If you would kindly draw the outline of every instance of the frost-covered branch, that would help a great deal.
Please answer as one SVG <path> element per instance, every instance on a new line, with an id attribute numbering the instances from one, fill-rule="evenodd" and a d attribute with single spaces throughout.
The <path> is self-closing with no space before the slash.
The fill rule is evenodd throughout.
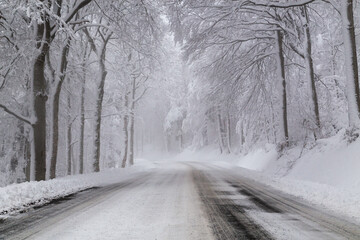
<path id="1" fill-rule="evenodd" d="M 139 96 L 135 99 L 134 100 L 135 104 L 136 103 L 144 96 L 148 89 L 149 88 L 145 88 Z"/>
<path id="2" fill-rule="evenodd" d="M 270 1 L 252 0 L 248 1 L 254 5 L 268 7 L 282 8 L 299 7 L 304 6 L 308 4 L 312 3 L 319 0 L 310 0 L 292 1 L 288 1 L 285 3 L 276 2 Z"/>
<path id="3" fill-rule="evenodd" d="M 24 117 L 17 113 L 16 113 L 5 106 L 6 105 L 0 104 L 0 108 L 1 108 L 6 112 L 19 120 L 20 120 L 30 125 L 32 125 L 33 124 L 30 119 L 28 119 Z"/>

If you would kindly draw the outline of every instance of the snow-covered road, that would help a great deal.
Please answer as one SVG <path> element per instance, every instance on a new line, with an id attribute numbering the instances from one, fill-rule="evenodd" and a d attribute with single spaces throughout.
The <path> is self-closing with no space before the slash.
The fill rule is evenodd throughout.
<path id="1" fill-rule="evenodd" d="M 241 177 L 234 171 L 198 163 L 163 163 L 151 171 L 119 183 L 100 188 L 85 191 L 53 203 L 6 220 L 0 224 L 0 239 L 129 239 L 287 239 L 360 239 L 359 227 L 353 224 L 329 215 L 287 195 L 277 192 L 251 180 Z"/>
<path id="2" fill-rule="evenodd" d="M 196 190 L 189 167 L 183 164 L 170 164 L 158 168 L 149 174 L 138 175 L 136 179 L 131 179 L 123 183 L 113 185 L 108 189 L 98 192 L 102 189 L 97 189 L 82 193 L 81 196 L 61 203 L 57 203 L 41 208 L 39 223 L 35 225 L 33 221 L 28 221 L 29 226 L 13 239 L 21 239 L 28 237 L 28 239 L 212 239 L 211 230 L 207 221 L 206 216 L 202 210 L 201 203 Z M 36 215 L 36 211 L 27 213 L 31 215 Z M 9 235 L 7 239 L 12 239 Z"/>

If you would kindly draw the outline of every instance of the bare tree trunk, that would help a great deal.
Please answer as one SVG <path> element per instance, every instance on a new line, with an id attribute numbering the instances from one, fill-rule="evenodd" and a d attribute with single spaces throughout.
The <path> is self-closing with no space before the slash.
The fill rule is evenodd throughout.
<path id="1" fill-rule="evenodd" d="M 12 142 L 12 146 L 14 153 L 11 158 L 10 163 L 10 169 L 11 173 L 17 178 L 11 179 L 18 183 L 23 181 L 19 177 L 18 172 L 19 162 L 23 160 L 24 154 L 25 133 L 25 129 L 24 122 L 20 120 L 17 120 L 17 133 L 15 134 L 15 138 L 13 144 Z"/>
<path id="2" fill-rule="evenodd" d="M 224 150 L 223 132 L 222 127 L 222 122 L 220 110 L 219 110 L 217 114 L 218 130 L 219 145 L 220 149 L 220 153 L 222 154 Z"/>
<path id="3" fill-rule="evenodd" d="M 275 123 L 276 119 L 274 110 L 273 101 L 272 99 L 270 103 L 271 105 L 270 104 L 271 108 L 271 125 L 273 138 L 273 142 L 275 143 L 277 142 L 276 129 Z"/>
<path id="4" fill-rule="evenodd" d="M 44 73 L 45 67 L 45 59 L 47 52 L 48 54 L 50 39 L 50 26 L 47 14 L 44 15 L 42 23 L 35 23 L 36 42 L 36 47 L 40 52 L 35 59 L 33 67 L 32 82 L 32 95 L 33 113 L 36 120 L 32 125 L 33 129 L 33 143 L 34 155 L 32 155 L 33 160 L 34 164 L 34 176 L 36 181 L 46 180 L 46 103 L 47 99 L 46 86 L 47 86 Z"/>
<path id="5" fill-rule="evenodd" d="M 207 124 L 208 126 L 208 121 L 206 118 L 205 123 L 203 127 L 202 133 L 203 143 L 204 146 L 207 146 L 209 142 L 208 137 L 208 129 L 206 128 L 208 128 Z"/>
<path id="6" fill-rule="evenodd" d="M 84 141 L 85 121 L 85 89 L 86 77 L 86 73 L 85 64 L 81 67 L 83 67 L 83 74 L 81 91 L 80 108 L 80 137 L 79 142 L 80 140 L 79 147 L 79 173 L 82 174 L 84 173 Z"/>
<path id="7" fill-rule="evenodd" d="M 242 121 L 241 123 L 240 130 L 240 141 L 241 147 L 243 147 L 245 143 L 244 129 L 244 125 Z"/>
<path id="8" fill-rule="evenodd" d="M 77 166 L 76 164 L 74 150 L 73 145 L 72 143 L 71 151 L 72 167 L 72 175 L 75 175 L 77 171 Z"/>
<path id="9" fill-rule="evenodd" d="M 227 143 L 227 149 L 228 153 L 231 153 L 231 133 L 230 116 L 228 112 L 227 116 L 226 131 L 227 139 L 226 137 Z"/>
<path id="10" fill-rule="evenodd" d="M 321 125 L 320 118 L 319 108 L 318 97 L 316 88 L 315 77 L 314 68 L 312 54 L 312 45 L 310 32 L 310 28 L 309 23 L 310 25 L 309 17 L 307 11 L 307 7 L 305 6 L 303 7 L 302 8 L 302 15 L 304 19 L 305 41 L 305 54 L 304 54 L 307 72 L 310 82 L 311 86 L 312 102 L 312 107 L 314 112 L 315 120 L 317 131 L 315 131 L 315 138 L 319 136 L 320 134 Z"/>
<path id="11" fill-rule="evenodd" d="M 19 121 L 18 125 L 19 131 L 18 142 L 19 140 L 19 148 L 17 154 L 18 162 L 21 158 L 22 160 L 22 164 L 26 163 L 27 162 L 25 156 L 25 150 L 26 148 L 25 143 L 26 139 L 25 130 L 26 126 L 25 128 L 24 122 L 20 121 Z M 23 182 L 24 179 L 19 179 L 19 177 L 17 177 L 17 182 Z"/>
<path id="12" fill-rule="evenodd" d="M 276 31 L 277 40 L 276 47 L 278 51 L 277 57 L 278 67 L 277 65 L 278 71 L 278 75 L 281 86 L 281 92 L 280 96 L 281 96 L 282 113 L 280 119 L 281 137 L 285 143 L 285 145 L 288 145 L 289 136 L 288 131 L 287 110 L 287 92 L 286 88 L 285 67 L 285 63 L 283 49 L 283 33 L 279 30 Z"/>
<path id="13" fill-rule="evenodd" d="M 128 125 L 129 117 L 127 112 L 128 110 L 128 98 L 127 93 L 125 93 L 124 100 L 124 105 L 125 113 L 123 118 L 124 126 L 123 124 L 124 140 L 124 153 L 122 161 L 122 163 L 121 167 L 124 168 L 126 167 L 126 165 L 128 157 L 128 148 L 129 142 Z"/>
<path id="14" fill-rule="evenodd" d="M 5 148 L 5 138 L 3 138 L 0 151 L 0 158 L 2 158 L 6 155 Z"/>
<path id="15" fill-rule="evenodd" d="M 95 130 L 94 151 L 94 159 L 93 168 L 94 172 L 99 172 L 100 170 L 100 159 L 101 137 L 101 124 L 102 116 L 101 118 L 102 110 L 102 105 L 104 93 L 104 89 L 105 81 L 107 73 L 105 66 L 105 54 L 101 55 L 99 60 L 100 78 L 100 82 L 98 86 L 97 93 L 96 109 L 95 116 Z M 103 47 L 106 48 L 106 46 Z"/>
<path id="16" fill-rule="evenodd" d="M 336 89 L 336 96 L 339 100 L 340 98 L 340 91 L 339 93 L 340 86 L 338 81 L 336 77 L 336 64 L 337 66 L 336 59 L 336 54 L 335 47 L 332 43 L 331 48 L 331 66 L 332 74 L 334 77 L 335 78 L 333 78 Z"/>
<path id="17" fill-rule="evenodd" d="M 72 169 L 72 158 L 71 154 L 72 150 L 72 128 L 71 109 L 71 94 L 72 93 L 68 92 L 67 101 L 68 109 L 67 128 L 67 175 L 71 175 Z"/>
<path id="18" fill-rule="evenodd" d="M 53 96 L 52 109 L 52 143 L 50 165 L 50 179 L 52 179 L 56 177 L 56 169 L 58 149 L 59 127 L 59 114 L 60 96 L 63 82 L 64 82 L 65 77 L 65 73 L 67 66 L 68 61 L 67 60 L 68 53 L 70 45 L 70 40 L 68 39 L 62 51 L 61 60 L 58 75 L 59 73 L 59 79 L 56 84 L 56 87 L 55 92 Z"/>
<path id="19" fill-rule="evenodd" d="M 32 126 L 31 133 L 31 169 L 30 178 L 39 181 L 46 179 L 46 102 L 48 98 L 47 93 L 47 85 L 45 77 L 45 65 L 46 55 L 48 54 L 51 41 L 54 39 L 58 25 L 51 26 L 49 12 L 45 9 L 51 9 L 53 1 L 39 0 L 38 8 L 40 15 L 40 19 L 37 21 L 33 21 L 33 26 L 37 53 L 34 58 L 32 69 L 31 84 L 31 106 L 32 116 L 30 117 L 31 121 L 18 116 L 16 117 L 26 122 Z M 77 12 L 91 2 L 91 0 L 85 0 L 75 6 L 65 21 L 67 23 L 72 19 Z M 60 18 L 62 1 L 57 1 L 55 15 Z M 17 115 L 10 112 L 6 107 L 2 106 L 3 109 L 14 116 Z"/>
<path id="20" fill-rule="evenodd" d="M 230 152 L 230 146 L 227 144 L 229 143 L 227 137 L 228 139 L 227 130 L 227 120 L 226 118 L 222 119 L 221 112 L 220 108 L 218 106 L 218 111 L 217 116 L 218 124 L 219 140 L 220 152 L 222 153 L 226 151 L 227 154 L 231 153 Z"/>
<path id="21" fill-rule="evenodd" d="M 26 165 L 24 170 L 25 174 L 25 177 L 26 181 L 31 181 L 31 144 L 28 138 L 29 137 L 26 137 L 25 142 L 24 158 L 26 162 Z"/>
<path id="22" fill-rule="evenodd" d="M 209 111 L 206 111 L 205 116 L 205 124 L 203 126 L 202 135 L 203 141 L 203 145 L 206 146 L 209 144 L 208 128 L 209 122 Z"/>
<path id="23" fill-rule="evenodd" d="M 104 94 L 104 90 L 106 77 L 107 73 L 105 63 L 106 50 L 107 44 L 111 38 L 112 32 L 105 37 L 103 35 L 103 43 L 101 47 L 100 47 L 98 52 L 93 39 L 89 37 L 89 41 L 96 53 L 98 58 L 99 70 L 99 84 L 97 88 L 97 98 L 96 102 L 95 121 L 94 151 L 94 155 L 93 172 L 100 172 L 100 160 L 101 140 L 101 136 L 102 106 Z"/>
<path id="24" fill-rule="evenodd" d="M 358 128 L 360 124 L 359 118 L 360 108 L 360 97 L 358 64 L 356 48 L 356 44 L 354 24 L 353 4 L 353 0 L 343 0 L 341 4 L 342 6 L 342 14 L 343 34 L 345 50 L 345 62 L 346 66 L 345 69 L 347 77 L 347 87 L 348 111 L 349 123 L 350 127 L 354 128 Z"/>
<path id="25" fill-rule="evenodd" d="M 135 102 L 136 84 L 136 79 L 134 76 L 132 86 L 132 96 L 130 112 L 130 129 L 129 127 L 130 135 L 129 154 L 129 164 L 132 165 L 134 164 L 134 136 L 135 114 Z"/>
<path id="26" fill-rule="evenodd" d="M 59 120 L 59 106 L 61 89 L 63 81 L 59 81 L 57 84 L 53 98 L 52 115 L 52 146 L 50 164 L 50 179 L 52 179 L 56 177 L 56 170 L 57 158 L 58 148 L 59 128 L 58 124 Z"/>
<path id="27" fill-rule="evenodd" d="M 129 140 L 130 138 L 129 151 L 129 164 L 132 165 L 134 164 L 134 117 L 132 114 L 130 117 L 130 126 L 129 130 L 130 132 L 130 136 Z"/>
<path id="28" fill-rule="evenodd" d="M 30 137 L 29 135 L 31 131 L 31 129 L 29 132 L 29 127 L 30 125 L 26 126 L 24 126 L 23 131 L 23 135 L 21 144 L 23 145 L 23 151 L 22 151 L 24 162 L 25 165 L 23 170 L 24 172 L 25 177 L 25 181 L 31 181 L 31 153 L 32 145 L 30 141 Z M 28 109 L 24 111 L 24 116 L 28 117 L 29 115 Z"/>

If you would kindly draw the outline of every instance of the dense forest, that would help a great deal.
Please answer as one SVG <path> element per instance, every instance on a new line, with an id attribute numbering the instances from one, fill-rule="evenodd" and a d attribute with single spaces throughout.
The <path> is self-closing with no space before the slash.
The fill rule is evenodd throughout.
<path id="1" fill-rule="evenodd" d="M 279 152 L 297 145 L 312 144 L 321 139 L 330 137 L 345 129 L 349 143 L 359 137 L 360 117 L 359 58 L 360 50 L 360 0 L 130 0 L 0 0 L 0 186 L 23 181 L 52 179 L 61 176 L 94 172 L 107 168 L 127 167 L 134 164 L 134 159 L 150 151 L 179 152 L 186 148 L 200 149 L 206 146 L 215 146 L 222 154 L 244 152 L 265 144 L 275 144 Z"/>

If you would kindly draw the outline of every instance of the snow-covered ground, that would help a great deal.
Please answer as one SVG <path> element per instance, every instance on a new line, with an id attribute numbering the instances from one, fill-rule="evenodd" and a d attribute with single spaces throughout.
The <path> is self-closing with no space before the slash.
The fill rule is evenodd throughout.
<path id="1" fill-rule="evenodd" d="M 244 156 L 232 154 L 228 155 L 220 155 L 218 151 L 210 148 L 195 152 L 187 150 L 180 154 L 172 157 L 168 155 L 161 158 L 154 153 L 150 158 L 159 162 L 170 161 L 195 161 L 211 163 L 221 167 L 231 169 L 240 175 L 250 178 L 334 212 L 336 215 L 340 215 L 360 224 L 360 139 L 348 145 L 346 141 L 344 132 L 340 132 L 335 137 L 320 140 L 315 144 L 302 147 L 297 147 L 286 151 L 282 156 L 278 156 L 274 146 L 266 145 L 262 148 L 257 149 Z M 5 217 L 4 213 L 20 211 L 34 205 L 40 205 L 53 199 L 68 195 L 86 189 L 124 181 L 155 167 L 154 162 L 143 159 L 137 159 L 136 166 L 125 169 L 112 169 L 97 173 L 65 177 L 47 181 L 15 184 L 0 188 L 0 211 Z"/>
<path id="2" fill-rule="evenodd" d="M 153 168 L 154 164 L 144 159 L 137 159 L 136 164 L 137 165 L 130 168 L 120 169 L 108 169 L 101 172 L 81 175 L 77 175 L 64 177 L 46 181 L 34 182 L 36 181 L 10 185 L 0 188 L 0 217 L 6 217 L 7 212 L 11 214 L 15 212 L 21 211 L 31 206 L 41 205 L 55 199 L 60 198 L 85 189 L 116 183 L 137 176 L 135 175 Z"/>
<path id="3" fill-rule="evenodd" d="M 197 152 L 193 152 L 188 150 L 175 157 L 175 160 L 185 161 L 186 160 L 211 162 L 221 167 L 234 169 L 239 174 L 255 180 L 302 199 L 350 219 L 354 222 L 360 223 L 360 139 L 350 144 L 347 143 L 344 131 L 340 131 L 336 136 L 330 138 L 318 140 L 316 144 L 298 147 L 293 148 L 284 152 L 282 156 L 278 156 L 274 145 L 266 145 L 262 148 L 258 148 L 243 156 L 233 154 L 227 155 L 220 155 L 218 150 L 208 148 Z"/>

